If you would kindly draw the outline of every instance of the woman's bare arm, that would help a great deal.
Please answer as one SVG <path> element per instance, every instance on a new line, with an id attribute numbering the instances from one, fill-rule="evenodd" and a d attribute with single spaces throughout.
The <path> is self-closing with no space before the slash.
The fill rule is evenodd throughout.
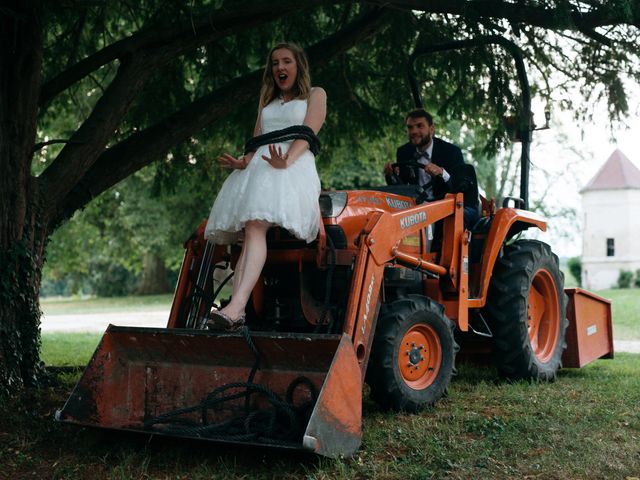
<path id="1" fill-rule="evenodd" d="M 249 153 L 242 155 L 237 158 L 227 153 L 225 153 L 218 157 L 218 162 L 222 167 L 234 169 L 242 169 L 246 168 L 252 159 L 255 152 L 249 152 Z M 256 122 L 254 126 L 253 135 L 254 137 L 261 134 L 261 119 L 262 107 L 259 105 Z"/>

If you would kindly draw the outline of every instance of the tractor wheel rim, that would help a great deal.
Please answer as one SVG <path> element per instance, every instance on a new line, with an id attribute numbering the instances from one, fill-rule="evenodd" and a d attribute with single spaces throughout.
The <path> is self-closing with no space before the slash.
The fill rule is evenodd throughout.
<path id="1" fill-rule="evenodd" d="M 404 381 L 410 388 L 417 390 L 423 389 L 431 385 L 436 378 L 439 372 L 442 360 L 442 347 L 437 333 L 431 326 L 424 324 L 419 324 L 411 327 L 404 335 L 401 341 L 398 359 L 399 368 Z"/>
<path id="2" fill-rule="evenodd" d="M 541 268 L 535 273 L 528 296 L 528 334 L 530 343 L 535 356 L 540 362 L 545 363 L 551 359 L 557 347 L 558 335 L 560 326 L 559 299 L 555 281 L 550 272 Z"/>

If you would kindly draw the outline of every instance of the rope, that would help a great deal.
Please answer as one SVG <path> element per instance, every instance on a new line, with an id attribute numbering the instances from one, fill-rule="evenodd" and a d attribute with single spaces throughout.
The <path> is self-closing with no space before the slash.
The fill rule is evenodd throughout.
<path id="1" fill-rule="evenodd" d="M 245 326 L 241 331 L 249 348 L 255 356 L 255 361 L 246 382 L 234 382 L 223 385 L 208 393 L 199 404 L 170 411 L 152 418 L 144 422 L 144 429 L 173 434 L 186 435 L 225 441 L 252 441 L 277 445 L 300 443 L 318 396 L 317 390 L 309 378 L 302 376 L 295 378 L 288 386 L 284 400 L 266 386 L 254 383 L 254 378 L 260 367 L 261 359 L 260 354 L 250 334 L 249 329 Z M 209 418 L 209 410 L 222 411 L 226 403 L 245 397 L 243 414 L 212 423 Z M 312 400 L 298 405 L 294 404 L 294 394 L 300 387 L 306 387 Z M 252 396 L 265 397 L 271 407 L 251 410 L 250 405 Z M 199 423 L 182 416 L 201 410 L 201 419 Z"/>
<path id="2" fill-rule="evenodd" d="M 316 156 L 320 150 L 320 142 L 314 131 L 310 127 L 303 125 L 295 125 L 279 130 L 277 130 L 261 135 L 252 138 L 247 141 L 244 148 L 244 154 L 257 150 L 258 147 L 265 145 L 287 141 L 297 139 L 301 139 L 306 140 L 309 144 L 309 150 Z"/>

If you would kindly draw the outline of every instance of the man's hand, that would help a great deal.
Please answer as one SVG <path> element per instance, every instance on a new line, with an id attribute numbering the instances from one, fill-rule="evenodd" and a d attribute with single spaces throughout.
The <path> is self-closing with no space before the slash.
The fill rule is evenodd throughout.
<path id="1" fill-rule="evenodd" d="M 424 169 L 426 173 L 433 177 L 442 176 L 443 174 L 443 169 L 437 165 L 431 162 L 431 163 L 427 164 Z"/>

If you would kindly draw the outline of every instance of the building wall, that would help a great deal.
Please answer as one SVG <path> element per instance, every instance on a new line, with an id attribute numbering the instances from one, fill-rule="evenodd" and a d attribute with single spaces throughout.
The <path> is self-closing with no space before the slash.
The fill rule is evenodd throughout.
<path id="1" fill-rule="evenodd" d="M 598 290 L 615 286 L 620 270 L 629 270 L 633 272 L 640 268 L 640 189 L 622 189 L 618 190 L 597 190 L 584 192 L 582 196 L 583 220 L 583 251 L 582 256 L 583 284 L 585 288 Z M 607 238 L 614 239 L 614 256 L 607 256 Z"/>

